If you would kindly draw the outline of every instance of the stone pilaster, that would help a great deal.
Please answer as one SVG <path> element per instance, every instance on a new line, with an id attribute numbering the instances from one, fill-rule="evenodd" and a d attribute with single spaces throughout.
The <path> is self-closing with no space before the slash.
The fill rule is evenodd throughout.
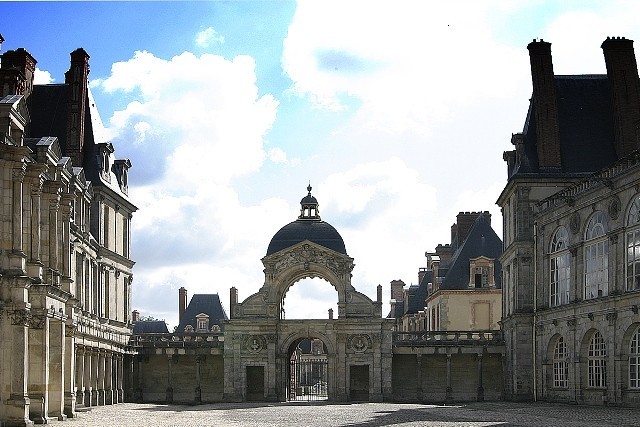
<path id="1" fill-rule="evenodd" d="M 29 410 L 29 417 L 36 423 L 41 424 L 45 424 L 49 422 L 48 412 L 49 370 L 50 347 L 49 334 L 49 318 L 46 310 L 42 309 L 32 311 L 32 314 L 28 336 L 29 355 L 28 360 L 29 365 L 28 374 L 28 394 L 31 402 Z"/>
<path id="2" fill-rule="evenodd" d="M 65 365 L 65 327 L 64 318 L 57 316 L 49 321 L 49 373 L 48 396 L 48 414 L 52 417 L 62 420 L 66 420 L 66 415 L 64 415 L 64 383 L 65 371 L 70 368 Z"/>

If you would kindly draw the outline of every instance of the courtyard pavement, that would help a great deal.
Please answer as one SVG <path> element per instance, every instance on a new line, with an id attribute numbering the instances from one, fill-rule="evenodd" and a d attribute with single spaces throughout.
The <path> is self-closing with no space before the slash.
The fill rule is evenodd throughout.
<path id="1" fill-rule="evenodd" d="M 640 408 L 597 407 L 539 403 L 486 402 L 446 406 L 414 404 L 382 403 L 355 403 L 349 404 L 292 402 L 288 403 L 244 403 L 232 404 L 226 403 L 191 406 L 129 403 L 93 408 L 87 412 L 80 413 L 78 418 L 65 421 L 53 421 L 52 425 L 58 427 L 104 426 L 111 427 L 138 426 L 161 427 L 188 426 L 252 427 L 307 426 L 321 427 L 446 426 L 561 426 L 565 427 L 610 426 L 640 426 Z"/>

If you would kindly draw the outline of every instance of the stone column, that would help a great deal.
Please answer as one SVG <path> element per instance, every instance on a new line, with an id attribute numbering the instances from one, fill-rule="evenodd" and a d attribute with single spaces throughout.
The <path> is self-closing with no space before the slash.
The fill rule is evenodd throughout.
<path id="1" fill-rule="evenodd" d="M 92 363 L 93 359 L 92 350 L 90 347 L 85 347 L 84 352 L 84 377 L 83 381 L 84 389 L 84 406 L 89 407 L 94 406 L 95 402 L 92 398 L 93 394 L 93 368 Z"/>
<path id="2" fill-rule="evenodd" d="M 92 349 L 91 352 L 91 406 L 99 406 L 99 384 L 98 380 L 99 376 L 99 349 Z"/>
<path id="3" fill-rule="evenodd" d="M 31 180 L 31 207 L 30 230 L 30 247 L 29 260 L 27 266 L 27 272 L 30 277 L 35 278 L 43 279 L 43 265 L 41 259 L 41 207 L 42 183 L 39 174 Z"/>
<path id="4" fill-rule="evenodd" d="M 67 418 L 64 414 L 64 384 L 66 372 L 69 368 L 65 366 L 65 327 L 64 318 L 56 317 L 50 320 L 49 329 L 50 344 L 49 361 L 49 388 L 48 392 L 49 406 L 49 415 L 56 418 L 61 421 Z"/>
<path id="5" fill-rule="evenodd" d="M 117 397 L 118 395 L 117 403 L 124 403 L 124 358 L 123 354 L 117 354 L 116 358 L 117 362 Z"/>
<path id="6" fill-rule="evenodd" d="M 38 309 L 37 311 L 33 310 L 28 337 L 29 348 L 28 391 L 30 401 L 30 407 L 29 416 L 35 423 L 44 424 L 49 422 L 48 412 L 49 370 L 50 345 L 49 336 L 49 321 L 46 310 Z"/>
<path id="7" fill-rule="evenodd" d="M 451 359 L 452 355 L 451 354 L 447 354 L 446 356 L 447 360 L 446 371 L 446 390 L 445 401 L 450 403 L 453 399 L 452 398 L 451 375 Z"/>
<path id="8" fill-rule="evenodd" d="M 98 405 L 100 406 L 105 405 L 105 370 L 106 352 L 100 348 L 97 353 L 97 386 L 96 386 L 98 393 Z"/>
<path id="9" fill-rule="evenodd" d="M 197 403 L 201 403 L 201 371 L 200 373 L 201 367 L 201 356 L 196 356 L 196 367 L 195 378 L 196 382 L 195 393 L 194 401 Z"/>
<path id="10" fill-rule="evenodd" d="M 105 361 L 104 378 L 104 404 L 109 405 L 113 404 L 113 382 L 113 353 L 107 350 L 104 354 Z"/>
<path id="11" fill-rule="evenodd" d="M 167 361 L 168 365 L 167 367 L 168 369 L 167 385 L 166 394 L 166 402 L 168 403 L 172 403 L 173 401 L 173 384 L 172 377 L 173 355 L 168 355 Z"/>
<path id="12" fill-rule="evenodd" d="M 423 396 L 423 354 L 419 352 L 416 356 L 416 366 L 417 388 L 417 398 L 419 402 L 422 402 L 424 397 Z"/>
<path id="13" fill-rule="evenodd" d="M 84 381 L 85 371 L 84 367 L 85 357 L 85 352 L 84 347 L 79 347 L 75 350 L 76 362 L 75 381 L 75 385 L 76 405 L 84 406 Z M 67 415 L 71 417 L 68 413 Z"/>
<path id="14" fill-rule="evenodd" d="M 143 375 L 143 371 L 142 362 L 143 364 L 142 356 L 134 356 L 135 365 L 136 369 L 137 367 L 137 372 L 135 373 L 137 386 L 135 389 L 135 402 L 143 402 L 143 394 L 144 386 Z"/>
<path id="15" fill-rule="evenodd" d="M 477 401 L 484 401 L 484 395 L 483 378 L 482 365 L 483 355 L 478 353 L 477 358 L 477 370 L 478 382 L 477 397 Z"/>
<path id="16" fill-rule="evenodd" d="M 28 326 L 32 315 L 27 308 L 16 308 L 7 312 L 7 316 L 10 321 L 11 325 L 0 322 L 3 333 L 0 340 L 8 345 L 11 350 L 5 357 L 6 368 L 0 378 L 4 389 L 9 389 L 10 393 L 7 400 L 3 401 L 3 415 L 8 424 L 32 426 L 33 422 L 29 420 L 30 406 L 30 401 L 28 397 L 28 387 L 27 382 L 29 365 Z M 8 341 L 2 340 L 6 336 Z"/>
<path id="17" fill-rule="evenodd" d="M 60 248 L 62 283 L 63 290 L 72 294 L 75 295 L 75 291 L 72 291 L 71 286 L 72 282 L 71 273 L 71 256 L 73 252 L 70 237 L 70 227 L 72 219 L 72 213 L 71 206 L 72 196 L 66 193 L 62 198 L 61 210 L 62 222 L 62 234 L 61 238 L 62 242 Z"/>
<path id="18" fill-rule="evenodd" d="M 24 163 L 19 163 L 19 166 L 13 169 L 12 178 L 12 208 L 11 206 L 12 220 L 12 248 L 9 257 L 9 270 L 23 275 L 26 271 L 26 256 L 23 249 L 23 217 L 22 213 L 23 207 L 22 203 L 23 197 L 23 183 L 26 171 L 26 167 Z"/>
<path id="19" fill-rule="evenodd" d="M 50 200 L 49 219 L 49 267 L 51 271 L 51 274 L 49 278 L 49 283 L 54 286 L 59 286 L 59 258 L 58 253 L 59 249 L 58 226 L 58 216 L 60 204 L 60 197 L 57 195 Z"/>

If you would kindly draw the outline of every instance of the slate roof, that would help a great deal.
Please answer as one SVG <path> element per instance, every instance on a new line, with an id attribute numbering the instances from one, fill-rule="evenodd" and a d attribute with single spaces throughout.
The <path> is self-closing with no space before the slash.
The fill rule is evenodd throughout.
<path id="1" fill-rule="evenodd" d="M 49 85 L 34 85 L 32 94 L 27 98 L 27 104 L 30 112 L 31 120 L 26 130 L 26 137 L 37 138 L 53 136 L 57 137 L 62 151 L 66 156 L 66 137 L 68 84 L 51 84 Z M 75 167 L 82 166 L 85 171 L 86 179 L 90 181 L 95 185 L 100 185 L 108 187 L 125 199 L 129 200 L 128 196 L 124 194 L 119 186 L 117 178 L 112 168 L 109 172 L 110 180 L 104 180 L 100 173 L 100 168 L 97 162 L 98 157 L 96 144 L 108 143 L 108 137 L 89 87 L 87 91 L 85 118 L 85 134 L 83 164 Z M 112 153 L 109 161 L 113 165 L 115 157 Z"/>
<path id="2" fill-rule="evenodd" d="M 296 220 L 281 228 L 273 237 L 268 247 L 266 255 L 270 255 L 299 243 L 305 240 L 308 240 L 332 250 L 346 255 L 347 253 L 343 239 L 335 228 L 326 222 L 321 220 Z"/>
<path id="3" fill-rule="evenodd" d="M 445 290 L 468 289 L 470 269 L 469 260 L 483 256 L 494 259 L 494 272 L 496 288 L 501 288 L 501 265 L 498 259 L 502 252 L 502 242 L 490 225 L 490 221 L 483 215 L 479 215 L 471 229 L 466 239 L 454 254 L 447 269 L 438 273 L 446 273 L 439 288 Z"/>
<path id="4" fill-rule="evenodd" d="M 213 325 L 218 324 L 223 331 L 224 329 L 223 320 L 228 320 L 228 317 L 222 305 L 218 293 L 214 294 L 194 294 L 191 299 L 183 315 L 182 319 L 177 328 L 177 333 L 182 333 L 187 325 L 191 325 L 195 329 L 197 325 L 196 320 L 196 315 L 203 313 L 209 315 L 209 330 Z"/>
<path id="5" fill-rule="evenodd" d="M 558 112 L 559 136 L 562 164 L 562 173 L 592 173 L 609 165 L 617 160 L 614 144 L 615 136 L 614 132 L 613 111 L 608 79 L 606 75 L 571 75 L 569 76 L 554 76 Z M 537 148 L 536 119 L 532 98 L 523 131 L 524 139 L 524 155 L 519 165 L 512 175 L 523 174 L 539 174 Z"/>
<path id="6" fill-rule="evenodd" d="M 404 310 L 404 314 L 415 314 L 424 309 L 425 305 L 425 300 L 428 295 L 428 284 L 433 281 L 433 270 L 426 270 L 422 279 L 418 285 L 411 285 L 407 290 Z"/>
<path id="7" fill-rule="evenodd" d="M 154 333 L 169 333 L 167 326 L 165 321 L 147 321 L 142 320 L 133 322 L 133 334 Z"/>

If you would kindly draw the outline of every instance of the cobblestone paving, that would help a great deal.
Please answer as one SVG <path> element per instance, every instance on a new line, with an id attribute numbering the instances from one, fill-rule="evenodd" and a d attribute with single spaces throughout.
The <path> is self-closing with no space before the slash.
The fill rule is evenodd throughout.
<path id="1" fill-rule="evenodd" d="M 579 427 L 640 426 L 640 408 L 593 407 L 572 405 L 489 402 L 454 406 L 384 403 L 333 404 L 319 403 L 230 404 L 226 403 L 192 406 L 145 404 L 124 404 L 94 408 L 88 412 L 80 413 L 78 418 L 65 421 L 52 421 L 54 427 L 106 426 L 111 427 L 136 426 L 162 427 L 185 426 L 255 427 L 304 426 L 330 427 L 437 426 L 548 426 Z"/>

